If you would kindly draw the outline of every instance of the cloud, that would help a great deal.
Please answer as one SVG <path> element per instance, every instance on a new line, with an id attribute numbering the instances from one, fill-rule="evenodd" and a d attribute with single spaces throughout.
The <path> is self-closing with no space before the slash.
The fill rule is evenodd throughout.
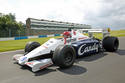
<path id="1" fill-rule="evenodd" d="M 95 11 L 96 9 L 92 7 L 95 5 L 92 5 L 97 3 L 95 1 L 87 0 L 17 0 L 14 2 L 10 2 L 13 0 L 2 0 L 4 4 L 3 5 L 2 11 L 6 13 L 15 11 L 17 18 L 17 20 L 23 20 L 27 18 L 27 17 L 40 18 L 50 19 L 66 21 L 81 23 L 84 18 L 84 13 L 89 10 L 91 9 L 91 10 Z M 3 11 L 6 9 L 7 9 L 7 12 Z M 96 6 L 98 6 L 97 4 Z M 8 6 L 10 7 L 7 7 Z"/>
<path id="2" fill-rule="evenodd" d="M 25 20 L 29 17 L 41 19 L 57 20 L 62 21 L 78 23 L 89 24 L 93 26 L 94 27 L 99 27 L 101 28 L 106 27 L 110 27 L 113 29 L 120 29 L 120 28 L 124 29 L 125 25 L 124 26 L 125 18 L 124 20 L 125 14 L 125 10 L 124 12 L 125 7 L 125 3 L 124 0 L 0 0 L 0 6 L 1 4 L 0 11 L 0 12 L 5 13 L 15 13 L 17 18 L 17 21 L 21 21 L 25 22 Z"/>
<path id="3" fill-rule="evenodd" d="M 89 12 L 89 13 L 85 15 L 86 22 L 94 26 L 95 27 L 111 27 L 113 29 L 125 29 L 125 23 L 124 25 L 125 19 L 124 20 L 125 16 L 125 4 L 124 0 L 102 0 L 100 8 L 99 13 L 96 13 L 96 14 L 92 12 Z"/>

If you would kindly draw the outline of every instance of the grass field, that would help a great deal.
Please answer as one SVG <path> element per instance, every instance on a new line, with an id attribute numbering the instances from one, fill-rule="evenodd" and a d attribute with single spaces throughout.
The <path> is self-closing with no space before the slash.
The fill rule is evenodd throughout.
<path id="1" fill-rule="evenodd" d="M 25 46 L 27 42 L 32 41 L 36 41 L 42 44 L 51 38 L 52 37 L 47 37 L 49 38 L 36 38 L 30 39 L 16 40 L 2 41 L 0 41 L 0 52 L 9 51 L 13 50 L 24 49 Z M 125 30 L 118 30 L 116 31 L 111 31 L 111 36 L 123 37 L 124 36 L 125 38 Z M 94 36 L 98 38 L 102 38 L 102 34 L 94 34 Z M 59 36 L 55 37 L 55 38 L 59 38 L 57 37 Z"/>
<path id="2" fill-rule="evenodd" d="M 112 36 L 121 37 L 125 37 L 125 30 L 113 30 L 115 31 L 111 31 L 110 34 Z M 102 39 L 102 34 L 100 33 L 94 33 L 94 37 L 101 39 Z M 84 34 L 87 35 L 89 34 Z"/>
<path id="3" fill-rule="evenodd" d="M 0 52 L 8 51 L 15 50 L 24 49 L 25 46 L 27 42 L 32 41 L 36 41 L 40 43 L 41 44 L 42 44 L 51 38 L 53 37 L 49 37 L 47 38 L 36 38 L 30 39 L 16 40 L 2 41 L 0 41 Z M 59 36 L 55 37 L 53 38 L 58 38 Z"/>

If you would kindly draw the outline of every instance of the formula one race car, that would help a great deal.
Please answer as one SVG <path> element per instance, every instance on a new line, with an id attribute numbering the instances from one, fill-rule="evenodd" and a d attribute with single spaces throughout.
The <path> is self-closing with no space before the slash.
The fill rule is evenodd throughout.
<path id="1" fill-rule="evenodd" d="M 32 71 L 35 72 L 45 68 L 54 64 L 60 67 L 61 68 L 67 68 L 73 65 L 74 61 L 75 61 L 76 57 L 82 56 L 95 54 L 100 52 L 104 50 L 106 51 L 113 52 L 117 50 L 119 45 L 119 41 L 117 37 L 115 37 L 109 36 L 109 34 L 108 30 L 100 29 L 80 29 L 78 30 L 74 30 L 66 31 L 62 34 L 63 36 L 63 38 L 52 38 L 48 40 L 48 41 L 41 45 L 37 42 L 30 42 L 26 44 L 25 49 L 25 53 L 23 54 L 17 54 L 13 56 L 13 60 L 17 63 L 21 65 L 26 65 L 32 68 Z M 94 32 L 99 32 L 103 33 L 103 39 L 101 40 L 94 38 L 92 34 Z M 88 32 L 89 34 L 89 36 L 83 35 L 83 32 Z"/>

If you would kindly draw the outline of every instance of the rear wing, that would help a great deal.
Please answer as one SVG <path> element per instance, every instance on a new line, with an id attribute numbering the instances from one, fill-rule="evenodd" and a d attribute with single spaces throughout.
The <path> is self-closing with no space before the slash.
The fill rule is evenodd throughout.
<path id="1" fill-rule="evenodd" d="M 92 38 L 93 38 L 93 33 L 102 33 L 103 37 L 103 38 L 109 36 L 110 36 L 110 28 L 106 29 L 79 29 L 75 30 L 81 33 L 88 33 L 89 37 Z"/>

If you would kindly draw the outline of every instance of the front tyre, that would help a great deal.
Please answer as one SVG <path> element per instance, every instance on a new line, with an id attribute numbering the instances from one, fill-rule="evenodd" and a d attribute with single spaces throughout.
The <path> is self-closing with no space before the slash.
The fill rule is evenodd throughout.
<path id="1" fill-rule="evenodd" d="M 55 64 L 61 68 L 65 68 L 70 67 L 74 64 L 76 56 L 76 55 L 75 51 L 73 47 L 69 45 L 61 45 L 57 47 L 54 52 L 53 57 L 52 59 L 54 64 Z"/>
<path id="2" fill-rule="evenodd" d="M 25 52 L 26 54 L 30 52 L 34 49 L 40 46 L 40 43 L 36 42 L 28 42 L 25 47 Z"/>

